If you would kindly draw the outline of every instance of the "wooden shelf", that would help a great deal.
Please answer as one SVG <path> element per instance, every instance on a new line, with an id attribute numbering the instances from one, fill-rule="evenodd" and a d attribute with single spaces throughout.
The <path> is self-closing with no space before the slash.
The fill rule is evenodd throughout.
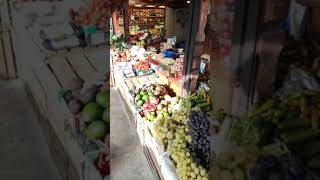
<path id="1" fill-rule="evenodd" d="M 134 16 L 137 20 L 145 18 L 147 23 L 149 21 L 154 21 L 152 22 L 147 24 L 135 23 L 130 20 L 130 25 L 147 26 L 153 26 L 157 23 L 157 19 L 164 23 L 165 19 L 165 9 L 158 9 L 140 8 L 133 8 L 135 9 L 131 9 L 129 14 L 130 18 L 132 16 Z M 151 12 L 149 11 L 153 12 L 151 14 L 157 15 L 155 16 L 150 16 L 148 12 Z M 138 12 L 137 14 L 141 14 L 141 16 L 137 15 L 135 15 L 136 13 L 133 12 Z"/>
<path id="2" fill-rule="evenodd" d="M 163 16 L 136 16 L 136 18 L 161 18 L 165 19 L 165 17 Z"/>

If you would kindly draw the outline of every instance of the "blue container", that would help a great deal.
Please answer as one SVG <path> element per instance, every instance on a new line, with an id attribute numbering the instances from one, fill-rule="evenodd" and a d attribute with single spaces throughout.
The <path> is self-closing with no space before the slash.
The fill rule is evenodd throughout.
<path id="1" fill-rule="evenodd" d="M 164 54 L 165 58 L 169 58 L 176 59 L 176 56 L 175 52 L 171 51 L 165 51 Z"/>

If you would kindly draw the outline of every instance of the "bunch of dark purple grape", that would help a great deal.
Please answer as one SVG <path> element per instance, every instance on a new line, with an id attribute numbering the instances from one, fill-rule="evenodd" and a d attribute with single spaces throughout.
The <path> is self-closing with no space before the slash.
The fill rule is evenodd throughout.
<path id="1" fill-rule="evenodd" d="M 260 155 L 257 160 L 255 167 L 250 170 L 250 175 L 252 180 L 316 180 L 316 178 L 315 174 L 306 167 L 303 162 L 297 159 L 293 156 L 289 154 L 286 154 L 279 157 L 277 157 L 270 155 Z"/>
<path id="2" fill-rule="evenodd" d="M 206 168 L 209 169 L 210 149 L 210 119 L 204 112 L 198 111 L 192 111 L 189 115 L 188 127 L 189 131 L 188 134 L 192 137 L 192 141 L 188 144 L 188 148 L 190 149 L 194 161 Z"/>

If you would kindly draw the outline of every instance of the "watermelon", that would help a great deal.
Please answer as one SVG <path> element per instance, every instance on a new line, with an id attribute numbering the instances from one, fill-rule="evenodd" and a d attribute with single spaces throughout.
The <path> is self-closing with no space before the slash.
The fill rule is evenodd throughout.
<path id="1" fill-rule="evenodd" d="M 90 122 L 101 118 L 103 112 L 103 108 L 99 105 L 96 103 L 90 103 L 88 104 L 84 107 L 84 108 L 82 112 L 82 116 L 83 114 L 87 120 Z"/>
<path id="2" fill-rule="evenodd" d="M 85 132 L 87 138 L 91 140 L 96 140 L 104 138 L 107 133 L 108 133 L 109 129 L 108 125 L 104 121 L 98 120 L 100 121 L 95 121 L 90 124 L 89 125 L 86 129 Z"/>
<path id="3" fill-rule="evenodd" d="M 97 104 L 98 104 L 103 107 L 106 108 L 109 106 L 109 102 L 110 96 L 108 91 L 101 91 L 97 94 L 96 99 Z"/>

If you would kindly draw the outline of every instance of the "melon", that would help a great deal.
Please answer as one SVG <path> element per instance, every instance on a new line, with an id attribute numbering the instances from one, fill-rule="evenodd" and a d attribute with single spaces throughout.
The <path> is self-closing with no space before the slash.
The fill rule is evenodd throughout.
<path id="1" fill-rule="evenodd" d="M 110 96 L 108 91 L 101 91 L 97 94 L 96 99 L 97 104 L 98 104 L 103 107 L 106 108 L 109 106 L 109 102 Z"/>
<path id="2" fill-rule="evenodd" d="M 96 103 L 90 103 L 86 105 L 83 110 L 82 113 L 86 118 L 87 119 L 90 121 L 92 121 L 97 120 L 101 118 L 103 112 L 103 108 L 99 105 Z"/>
<path id="3" fill-rule="evenodd" d="M 109 129 L 108 124 L 103 121 L 94 121 L 86 128 L 85 133 L 88 139 L 92 140 L 96 140 L 104 138 L 107 133 L 108 133 Z"/>

